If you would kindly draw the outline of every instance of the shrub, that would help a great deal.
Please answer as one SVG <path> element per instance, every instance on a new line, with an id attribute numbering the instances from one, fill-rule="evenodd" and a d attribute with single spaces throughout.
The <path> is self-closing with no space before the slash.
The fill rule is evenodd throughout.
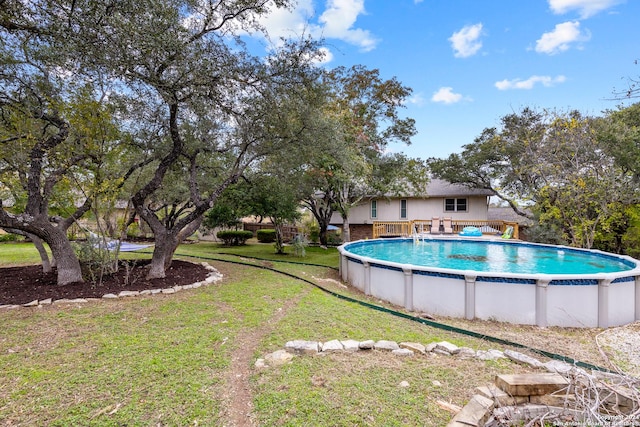
<path id="1" fill-rule="evenodd" d="M 319 237 L 320 229 L 318 225 L 319 224 L 311 224 L 309 227 L 309 237 L 310 241 L 314 243 L 318 243 L 319 241 Z"/>
<path id="2" fill-rule="evenodd" d="M 276 230 L 274 229 L 263 229 L 257 231 L 256 236 L 259 242 L 264 243 L 271 243 L 275 242 L 276 238 Z"/>
<path id="3" fill-rule="evenodd" d="M 18 241 L 22 237 L 12 233 L 8 233 L 6 234 L 0 234 L 0 242 L 13 242 Z"/>
<path id="4" fill-rule="evenodd" d="M 306 238 L 303 234 L 299 234 L 294 237 L 294 238 L 292 242 L 292 245 L 294 249 L 294 255 L 297 257 L 305 257 L 306 255 L 306 247 L 308 246 L 308 242 Z"/>
<path id="5" fill-rule="evenodd" d="M 106 240 L 99 236 L 91 236 L 85 241 L 77 241 L 73 244 L 75 252 L 81 265 L 82 275 L 85 280 L 97 285 L 101 285 L 104 277 L 112 274 L 117 271 L 117 259 L 115 253 L 110 252 L 106 246 Z"/>
<path id="6" fill-rule="evenodd" d="M 254 234 L 250 231 L 240 230 L 222 230 L 216 233 L 216 237 L 222 240 L 224 245 L 229 246 L 235 246 L 244 245 L 248 239 L 252 238 Z"/>

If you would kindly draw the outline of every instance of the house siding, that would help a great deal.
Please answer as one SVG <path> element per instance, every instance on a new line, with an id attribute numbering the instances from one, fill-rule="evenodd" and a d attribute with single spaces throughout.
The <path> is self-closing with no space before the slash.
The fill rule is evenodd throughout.
<path id="1" fill-rule="evenodd" d="M 349 213 L 349 224 L 373 224 L 374 221 L 391 221 L 414 220 L 420 219 L 424 220 L 428 220 L 434 217 L 449 217 L 455 220 L 488 220 L 487 203 L 487 196 L 452 196 L 450 197 L 410 198 L 405 198 L 402 200 L 407 200 L 407 218 L 401 218 L 401 199 L 377 199 L 377 218 L 371 218 L 371 210 L 370 201 L 366 201 L 359 205 L 352 208 Z M 468 200 L 467 211 L 463 212 L 451 212 L 445 211 L 445 198 L 452 198 L 465 198 Z M 331 222 L 333 224 L 341 224 L 342 220 L 341 216 L 335 212 Z"/>

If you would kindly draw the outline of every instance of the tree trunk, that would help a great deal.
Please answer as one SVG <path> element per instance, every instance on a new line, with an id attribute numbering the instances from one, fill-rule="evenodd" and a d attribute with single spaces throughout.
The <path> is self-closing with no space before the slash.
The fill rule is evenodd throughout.
<path id="1" fill-rule="evenodd" d="M 346 215 L 343 215 L 343 242 L 346 243 L 351 241 L 350 234 L 350 226 L 348 218 Z"/>
<path id="2" fill-rule="evenodd" d="M 60 236 L 60 232 L 58 232 L 47 241 L 57 261 L 57 285 L 60 286 L 76 282 L 83 282 L 83 280 L 80 263 L 68 239 L 64 235 Z"/>
<path id="3" fill-rule="evenodd" d="M 173 246 L 172 241 L 173 240 L 168 233 L 164 232 L 165 233 L 155 234 L 155 244 L 151 262 L 150 269 L 147 275 L 147 279 L 166 278 L 166 268 L 171 265 L 172 256 L 175 250 L 170 248 Z"/>
<path id="4" fill-rule="evenodd" d="M 155 243 L 154 251 L 152 257 L 150 269 L 147 275 L 147 279 L 162 278 L 166 277 L 166 271 L 170 266 L 175 252 L 182 241 L 196 231 L 202 223 L 203 217 L 201 216 L 188 224 L 180 230 L 174 229 L 168 231 L 162 226 L 160 222 L 156 222 L 156 228 L 154 229 Z"/>
<path id="5" fill-rule="evenodd" d="M 282 233 L 282 229 L 280 224 L 276 224 L 275 228 L 276 232 L 276 253 L 279 254 L 283 254 L 285 253 L 284 249 L 284 245 Z"/>
<path id="6" fill-rule="evenodd" d="M 44 246 L 42 239 L 32 234 L 28 234 L 28 237 L 31 239 L 39 254 L 41 259 L 43 273 L 48 273 L 52 271 L 52 265 L 49 259 L 48 254 Z"/>
<path id="7" fill-rule="evenodd" d="M 82 273 L 80 263 L 67 237 L 66 233 L 67 227 L 54 225 L 50 222 L 48 217 L 41 215 L 35 217 L 27 214 L 12 215 L 3 210 L 0 204 L 0 226 L 5 229 L 9 228 L 17 230 L 33 239 L 35 245 L 38 246 L 37 240 L 40 239 L 48 245 L 52 253 L 52 259 L 57 268 L 57 284 L 60 286 L 75 282 L 83 282 Z M 44 247 L 38 248 L 41 257 L 47 256 Z M 43 270 L 47 267 L 43 263 Z"/>
<path id="8" fill-rule="evenodd" d="M 328 243 L 327 232 L 328 227 L 326 223 L 319 223 L 319 236 L 320 244 L 321 246 L 326 248 Z"/>
<path id="9" fill-rule="evenodd" d="M 31 233 L 17 229 L 13 228 L 3 228 L 8 232 L 15 234 L 21 235 L 31 240 L 40 255 L 43 273 L 48 273 L 52 271 L 52 263 L 50 262 L 48 254 L 44 246 L 42 239 L 35 235 Z"/>

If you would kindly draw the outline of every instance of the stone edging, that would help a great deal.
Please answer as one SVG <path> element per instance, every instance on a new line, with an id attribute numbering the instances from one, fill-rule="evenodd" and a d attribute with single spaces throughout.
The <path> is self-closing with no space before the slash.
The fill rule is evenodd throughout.
<path id="1" fill-rule="evenodd" d="M 288 362 L 296 355 L 312 355 L 336 352 L 353 352 L 371 350 L 387 351 L 397 356 L 410 357 L 416 355 L 433 355 L 454 356 L 464 360 L 474 358 L 485 361 L 490 360 L 507 359 L 536 368 L 541 368 L 551 372 L 563 373 L 571 370 L 575 367 L 568 363 L 556 360 L 551 360 L 544 363 L 528 355 L 508 349 L 503 351 L 495 349 L 483 350 L 477 350 L 467 347 L 459 347 L 447 341 L 435 342 L 424 345 L 420 343 L 408 342 L 399 342 L 384 340 L 377 341 L 333 340 L 325 342 L 315 341 L 295 340 L 285 343 L 285 350 L 279 350 L 257 360 L 255 364 L 256 367 L 265 367 L 269 365 L 277 365 Z"/>
<path id="2" fill-rule="evenodd" d="M 0 309 L 12 309 L 24 307 L 40 307 L 48 305 L 68 304 L 77 303 L 86 303 L 92 301 L 97 301 L 101 299 L 114 299 L 137 296 L 163 294 L 172 294 L 182 290 L 194 289 L 217 282 L 223 278 L 223 275 L 216 269 L 207 263 L 202 261 L 201 265 L 209 271 L 207 278 L 203 281 L 181 286 L 177 285 L 172 287 L 166 288 L 149 289 L 141 291 L 134 291 L 122 290 L 117 294 L 109 293 L 104 295 L 100 298 L 86 298 L 64 299 L 53 300 L 50 298 L 42 300 L 35 300 L 25 304 L 7 305 L 0 305 Z"/>

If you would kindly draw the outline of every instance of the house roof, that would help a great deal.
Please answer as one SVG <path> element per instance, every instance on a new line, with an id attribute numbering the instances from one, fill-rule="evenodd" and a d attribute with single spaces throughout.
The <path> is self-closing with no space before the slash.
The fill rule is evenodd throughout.
<path id="1" fill-rule="evenodd" d="M 515 222 L 521 225 L 525 225 L 529 226 L 533 224 L 532 220 L 523 216 L 519 215 L 510 207 L 497 207 L 489 206 L 487 215 L 489 220 L 500 220 L 510 222 Z M 526 208 L 523 210 L 528 211 Z"/>
<path id="2" fill-rule="evenodd" d="M 453 184 L 447 181 L 438 179 L 431 179 L 427 185 L 426 192 L 428 197 L 451 197 L 474 196 L 489 196 L 493 195 L 492 191 L 487 189 L 477 189 L 458 184 Z"/>

